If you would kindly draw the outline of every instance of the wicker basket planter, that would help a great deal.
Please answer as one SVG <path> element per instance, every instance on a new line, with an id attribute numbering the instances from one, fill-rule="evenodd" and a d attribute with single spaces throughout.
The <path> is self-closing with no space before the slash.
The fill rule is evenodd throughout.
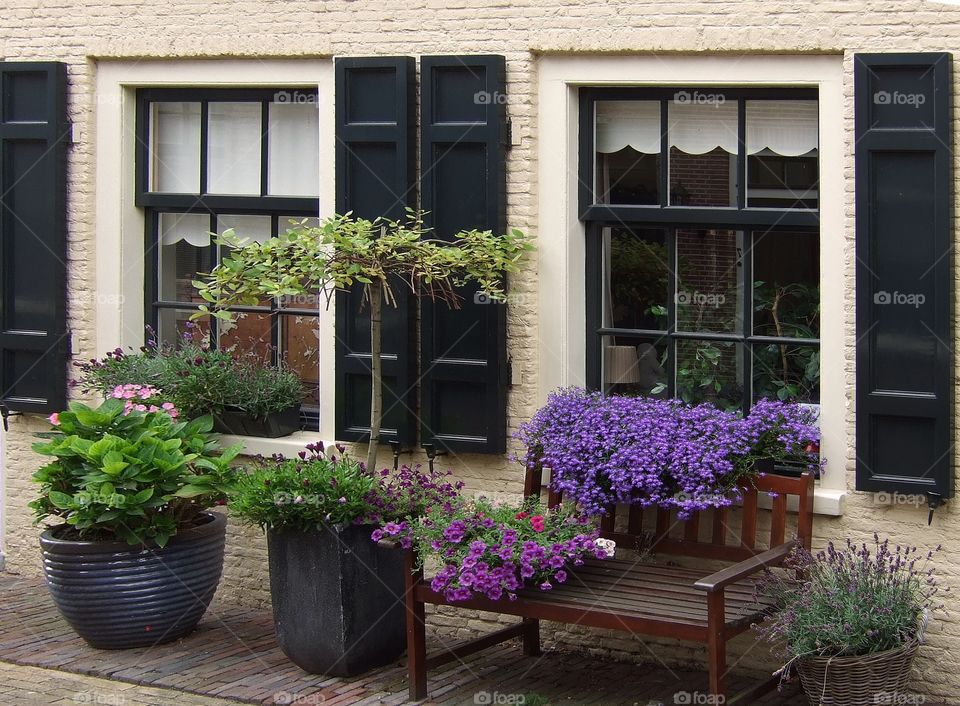
<path id="1" fill-rule="evenodd" d="M 896 696 L 905 694 L 912 662 L 921 640 L 915 639 L 901 647 L 864 656 L 810 657 L 797 660 L 797 667 L 802 685 L 811 706 L 872 706 L 878 703 L 899 703 Z"/>

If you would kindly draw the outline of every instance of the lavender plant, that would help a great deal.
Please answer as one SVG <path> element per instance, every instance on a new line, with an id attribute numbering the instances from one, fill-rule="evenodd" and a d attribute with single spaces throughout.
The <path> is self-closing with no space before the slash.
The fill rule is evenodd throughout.
<path id="1" fill-rule="evenodd" d="M 383 536 L 397 537 L 415 546 L 421 564 L 428 557 L 436 557 L 441 567 L 431 580 L 431 589 L 444 594 L 448 601 L 464 601 L 479 595 L 497 601 L 505 596 L 514 601 L 517 592 L 528 582 L 539 586 L 540 590 L 550 590 L 554 584 L 567 581 L 567 565 L 579 565 L 588 557 L 604 558 L 613 553 L 608 543 L 598 539 L 598 529 L 569 505 L 548 510 L 537 499 L 529 498 L 520 506 L 494 504 L 484 499 L 458 503 L 451 508 L 436 505 L 418 522 L 389 524 L 374 534 L 375 541 Z"/>
<path id="2" fill-rule="evenodd" d="M 551 469 L 551 487 L 577 502 L 585 514 L 598 515 L 617 502 L 678 509 L 681 518 L 703 508 L 730 505 L 736 498 L 740 479 L 758 472 L 757 461 L 764 459 L 799 461 L 805 468 L 818 469 L 819 432 L 813 411 L 800 405 L 770 400 L 758 400 L 747 417 L 706 404 L 691 406 L 680 401 L 641 397 L 609 396 L 570 387 L 550 394 L 547 404 L 519 429 L 517 436 L 527 449 L 523 462 L 529 467 L 539 463 Z"/>
<path id="3" fill-rule="evenodd" d="M 899 647 L 918 637 L 927 613 L 944 609 L 936 597 L 940 591 L 931 562 L 940 547 L 924 554 L 915 547 L 895 545 L 875 534 L 872 547 L 864 543 L 857 544 L 848 539 L 840 549 L 831 542 L 825 551 L 813 555 L 801 548 L 794 551 L 785 564 L 787 571 L 767 572 L 758 589 L 758 594 L 773 605 L 769 620 L 754 627 L 760 635 L 779 646 L 785 658 L 791 660 L 808 656 L 845 656 L 866 655 Z"/>

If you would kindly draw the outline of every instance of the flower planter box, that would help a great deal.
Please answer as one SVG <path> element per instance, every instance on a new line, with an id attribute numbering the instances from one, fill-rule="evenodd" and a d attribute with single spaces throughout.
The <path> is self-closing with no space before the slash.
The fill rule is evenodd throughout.
<path id="1" fill-rule="evenodd" d="M 268 438 L 276 438 L 289 435 L 300 430 L 299 407 L 291 407 L 285 410 L 268 415 L 265 419 L 254 418 L 237 409 L 227 409 L 215 416 L 214 430 L 221 433 Z"/>

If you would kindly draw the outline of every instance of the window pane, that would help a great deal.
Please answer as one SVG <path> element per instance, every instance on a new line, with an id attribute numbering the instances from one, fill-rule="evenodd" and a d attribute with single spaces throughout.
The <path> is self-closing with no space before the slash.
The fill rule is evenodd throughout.
<path id="1" fill-rule="evenodd" d="M 208 109 L 207 189 L 209 193 L 224 194 L 259 195 L 261 178 L 261 104 L 249 102 L 236 103 L 224 102 L 209 102 Z"/>
<path id="2" fill-rule="evenodd" d="M 318 227 L 320 223 L 320 219 L 316 217 L 305 218 L 301 216 L 279 216 L 278 221 L 278 233 L 284 233 L 300 225 L 301 221 L 305 221 L 304 226 L 310 228 Z"/>
<path id="3" fill-rule="evenodd" d="M 669 289 L 669 255 L 666 245 L 665 231 L 654 229 L 641 229 L 633 230 L 621 227 L 611 227 L 602 229 L 604 261 L 603 326 L 609 328 L 666 330 Z"/>
<path id="4" fill-rule="evenodd" d="M 320 339 L 319 318 L 314 316 L 282 316 L 281 321 L 281 344 L 284 363 L 300 376 L 306 389 L 304 403 L 310 405 L 319 405 L 319 374 L 320 354 L 319 343 Z"/>
<path id="5" fill-rule="evenodd" d="M 676 326 L 680 331 L 738 333 L 743 332 L 741 257 L 743 246 L 743 232 L 723 229 L 677 229 L 676 234 L 677 262 L 677 290 L 675 294 Z"/>
<path id="6" fill-rule="evenodd" d="M 818 208 L 818 101 L 779 101 L 746 101 L 747 181 L 747 206 L 781 208 Z"/>
<path id="7" fill-rule="evenodd" d="M 218 321 L 218 327 L 219 339 L 218 344 L 221 349 L 239 355 L 254 355 L 269 364 L 272 360 L 270 314 L 248 313 L 236 313 L 232 321 Z"/>
<path id="8" fill-rule="evenodd" d="M 754 372 L 754 399 L 765 398 L 796 401 L 810 403 L 819 403 L 820 356 L 818 345 L 803 346 L 780 344 L 757 344 L 752 347 Z"/>
<path id="9" fill-rule="evenodd" d="M 755 335 L 795 338 L 820 338 L 819 233 L 807 233 L 770 231 L 765 233 L 754 233 L 753 260 L 753 330 Z"/>
<path id="10" fill-rule="evenodd" d="M 271 103 L 269 107 L 268 164 L 268 193 L 272 195 L 305 196 L 315 197 L 319 195 L 319 111 L 315 96 L 309 96 L 315 100 L 302 103 Z M 286 95 L 296 96 L 304 95 L 298 91 Z"/>
<path id="11" fill-rule="evenodd" d="M 596 106 L 596 201 L 600 203 L 646 205 L 659 205 L 659 179 L 661 144 L 661 109 L 659 101 L 597 101 Z"/>
<path id="12" fill-rule="evenodd" d="M 668 382 L 666 368 L 666 339 L 648 340 L 620 336 L 616 337 L 604 336 L 602 340 L 602 370 L 603 388 L 606 393 L 640 396 L 653 396 L 664 398 L 668 397 Z"/>
<path id="13" fill-rule="evenodd" d="M 676 396 L 690 404 L 709 402 L 725 409 L 739 409 L 742 405 L 743 389 L 741 377 L 741 369 L 742 345 L 729 342 L 678 340 L 676 344 L 677 367 L 676 376 Z"/>
<path id="14" fill-rule="evenodd" d="M 162 344 L 177 347 L 186 342 L 190 342 L 203 346 L 209 345 L 210 339 L 210 327 L 209 316 L 191 321 L 190 317 L 195 312 L 170 309 L 158 309 L 158 315 L 159 331 L 157 332 L 159 340 Z"/>
<path id="15" fill-rule="evenodd" d="M 152 104 L 151 117 L 151 127 L 152 153 L 149 161 L 151 190 L 158 192 L 200 194 L 200 125 L 201 113 L 200 102 L 157 102 Z"/>
<path id="16" fill-rule="evenodd" d="M 722 94 L 689 93 L 682 90 L 668 106 L 668 117 L 670 205 L 698 207 L 724 207 L 735 206 L 737 202 L 737 187 L 736 170 L 738 147 L 738 122 L 736 101 L 726 101 Z"/>
<path id="17" fill-rule="evenodd" d="M 202 302 L 192 284 L 198 273 L 208 273 L 212 270 L 209 228 L 210 230 L 210 217 L 206 214 L 163 213 L 159 215 L 160 249 L 158 278 L 159 298 L 164 301 L 193 302 Z"/>
<path id="18" fill-rule="evenodd" d="M 233 229 L 237 235 L 248 239 L 252 241 L 263 242 L 271 237 L 271 217 L 263 215 L 236 215 L 222 214 L 217 216 L 217 233 L 221 234 L 228 229 Z"/>

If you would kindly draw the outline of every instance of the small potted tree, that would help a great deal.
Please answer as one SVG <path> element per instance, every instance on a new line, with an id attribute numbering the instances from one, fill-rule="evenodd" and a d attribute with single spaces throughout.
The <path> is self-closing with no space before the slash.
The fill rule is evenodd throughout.
<path id="1" fill-rule="evenodd" d="M 215 593 L 222 569 L 226 519 L 224 514 L 205 512 L 210 506 L 224 502 L 234 476 L 229 464 L 242 447 L 236 446 L 222 452 L 209 433 L 214 421 L 208 416 L 183 422 L 172 403 L 152 403 L 157 391 L 149 387 L 129 386 L 94 410 L 76 401 L 65 411 L 50 416 L 54 430 L 40 435 L 46 440 L 34 445 L 35 451 L 52 459 L 32 476 L 41 492 L 31 504 L 38 522 L 49 517 L 63 522 L 41 533 L 45 577 L 56 606 L 74 630 L 94 647 L 112 649 L 152 645 L 177 639 L 195 628 Z"/>
<path id="2" fill-rule="evenodd" d="M 258 304 L 266 299 L 288 296 L 312 296 L 323 292 L 328 303 L 337 289 L 348 289 L 358 282 L 363 286 L 365 303 L 370 307 L 372 393 L 369 442 L 366 468 L 375 469 L 382 419 L 381 315 L 383 304 L 396 305 L 392 286 L 402 282 L 414 295 L 439 300 L 456 309 L 460 303 L 456 288 L 474 282 L 494 300 L 503 299 L 505 274 L 516 271 L 523 254 L 533 248 L 525 234 L 516 230 L 500 236 L 488 231 L 461 231 L 450 241 L 430 239 L 420 216 L 410 211 L 407 221 L 353 219 L 349 214 L 333 216 L 316 227 L 301 226 L 263 242 L 251 241 L 228 229 L 217 241 L 231 252 L 207 278 L 193 283 L 206 303 L 195 316 L 210 314 L 225 320 L 231 320 L 230 306 Z"/>

